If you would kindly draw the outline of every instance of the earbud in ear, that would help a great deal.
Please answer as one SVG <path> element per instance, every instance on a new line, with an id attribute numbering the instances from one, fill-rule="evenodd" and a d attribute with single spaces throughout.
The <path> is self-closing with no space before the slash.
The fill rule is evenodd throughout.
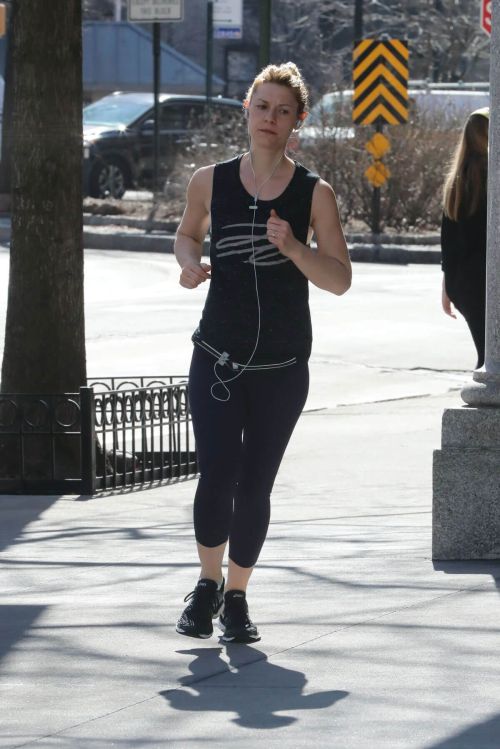
<path id="1" fill-rule="evenodd" d="M 297 130 L 302 126 L 304 121 L 307 116 L 308 112 L 303 112 L 298 115 L 298 118 L 293 129 Z"/>

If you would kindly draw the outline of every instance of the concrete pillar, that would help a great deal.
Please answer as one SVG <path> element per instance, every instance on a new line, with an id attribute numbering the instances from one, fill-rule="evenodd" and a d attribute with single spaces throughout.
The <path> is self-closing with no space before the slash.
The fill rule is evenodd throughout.
<path id="1" fill-rule="evenodd" d="M 500 0 L 492 0 L 492 26 L 490 56 L 490 103 L 488 193 L 486 344 L 484 367 L 473 373 L 473 381 L 462 389 L 462 398 L 467 406 L 445 411 L 443 417 L 441 449 L 434 452 L 433 493 L 433 529 L 432 552 L 433 559 L 449 560 L 482 559 L 500 559 Z"/>

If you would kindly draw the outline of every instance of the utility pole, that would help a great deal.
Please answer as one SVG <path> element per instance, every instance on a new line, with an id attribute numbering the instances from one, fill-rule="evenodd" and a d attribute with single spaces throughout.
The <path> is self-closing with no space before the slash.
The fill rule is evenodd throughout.
<path id="1" fill-rule="evenodd" d="M 355 0 L 354 19 L 354 41 L 360 41 L 363 37 L 363 0 Z"/>
<path id="2" fill-rule="evenodd" d="M 159 22 L 153 22 L 153 82 L 154 104 L 154 163 L 153 186 L 153 194 L 156 196 L 160 191 L 159 173 L 160 155 L 160 114 L 159 99 L 161 80 L 161 28 Z"/>
<path id="3" fill-rule="evenodd" d="M 372 205 L 371 228 L 373 234 L 380 234 L 380 187 L 374 186 L 372 194 Z M 363 0 L 355 0 L 354 13 L 354 27 L 353 31 L 354 39 L 354 43 L 361 41 L 363 38 Z M 382 133 L 382 123 L 376 123 L 376 133 Z"/>
<path id="4" fill-rule="evenodd" d="M 213 60 L 213 0 L 208 0 L 207 5 L 206 37 L 206 95 L 207 103 L 210 102 L 212 95 Z"/>
<path id="5" fill-rule="evenodd" d="M 260 0 L 259 5 L 260 36 L 259 55 L 259 65 L 261 69 L 270 63 L 271 32 L 272 0 Z"/>

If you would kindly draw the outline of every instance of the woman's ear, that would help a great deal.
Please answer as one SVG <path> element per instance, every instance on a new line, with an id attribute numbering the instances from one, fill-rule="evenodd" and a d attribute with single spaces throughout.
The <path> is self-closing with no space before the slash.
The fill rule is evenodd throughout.
<path id="1" fill-rule="evenodd" d="M 299 129 L 302 125 L 308 114 L 308 112 L 301 112 L 297 117 L 296 126 L 295 124 L 295 129 Z"/>

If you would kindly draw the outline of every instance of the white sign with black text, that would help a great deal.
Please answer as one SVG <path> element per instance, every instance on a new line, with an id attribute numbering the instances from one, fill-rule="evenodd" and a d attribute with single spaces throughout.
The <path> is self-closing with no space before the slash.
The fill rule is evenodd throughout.
<path id="1" fill-rule="evenodd" d="M 138 23 L 146 23 L 176 21 L 183 21 L 183 0 L 128 0 L 128 21 Z"/>

